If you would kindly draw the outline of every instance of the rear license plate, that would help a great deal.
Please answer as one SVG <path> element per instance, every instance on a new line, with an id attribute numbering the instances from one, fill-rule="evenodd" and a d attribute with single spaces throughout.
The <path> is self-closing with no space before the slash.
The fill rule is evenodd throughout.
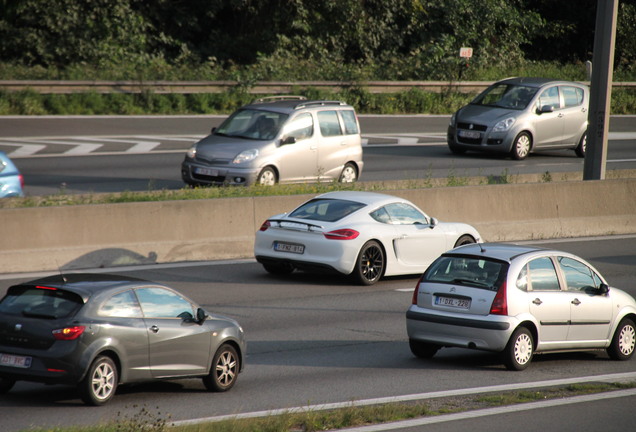
<path id="1" fill-rule="evenodd" d="M 197 174 L 213 177 L 217 177 L 219 175 L 219 171 L 217 169 L 203 168 L 199 167 L 195 167 L 193 171 Z"/>
<path id="2" fill-rule="evenodd" d="M 0 365 L 5 366 L 21 368 L 28 368 L 31 366 L 32 358 L 25 356 L 19 356 L 7 354 L 0 354 Z"/>
<path id="3" fill-rule="evenodd" d="M 304 252 L 304 245 L 281 242 L 274 242 L 274 250 L 276 251 L 283 252 L 287 252 L 299 254 L 303 254 Z"/>
<path id="4" fill-rule="evenodd" d="M 439 296 L 435 296 L 435 303 L 436 305 L 453 307 L 457 308 L 466 309 L 470 308 L 471 301 L 467 299 L 463 299 L 451 297 Z"/>
<path id="5" fill-rule="evenodd" d="M 480 132 L 471 130 L 465 130 L 462 129 L 458 130 L 458 136 L 463 137 L 461 138 L 475 139 L 479 139 L 481 135 L 480 136 Z"/>

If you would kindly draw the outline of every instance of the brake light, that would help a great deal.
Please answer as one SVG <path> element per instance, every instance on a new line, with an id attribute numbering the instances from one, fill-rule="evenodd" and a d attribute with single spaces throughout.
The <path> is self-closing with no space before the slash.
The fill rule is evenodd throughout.
<path id="1" fill-rule="evenodd" d="M 422 273 L 422 275 L 419 279 L 415 287 L 412 298 L 412 303 L 413 305 L 417 305 L 417 302 L 419 287 L 422 282 L 424 276 Z"/>
<path id="2" fill-rule="evenodd" d="M 60 340 L 74 340 L 78 338 L 85 330 L 85 326 L 74 326 L 72 327 L 68 327 L 61 329 L 57 329 L 52 332 L 55 339 Z"/>
<path id="3" fill-rule="evenodd" d="M 507 304 L 507 299 L 506 290 L 507 292 L 506 282 L 504 281 L 497 292 L 490 309 L 490 314 L 495 315 L 508 315 Z"/>
<path id="4" fill-rule="evenodd" d="M 44 286 L 35 286 L 35 288 L 40 289 L 48 290 L 57 291 L 57 288 Z"/>
<path id="5" fill-rule="evenodd" d="M 22 174 L 19 174 L 19 179 L 21 187 L 24 188 L 24 178 Z"/>
<path id="6" fill-rule="evenodd" d="M 359 232 L 355 230 L 351 229 L 340 229 L 324 233 L 323 234 L 327 239 L 340 240 L 353 240 L 359 236 Z"/>
<path id="7" fill-rule="evenodd" d="M 259 230 L 260 231 L 266 231 L 271 225 L 269 221 L 267 219 L 261 226 Z"/>

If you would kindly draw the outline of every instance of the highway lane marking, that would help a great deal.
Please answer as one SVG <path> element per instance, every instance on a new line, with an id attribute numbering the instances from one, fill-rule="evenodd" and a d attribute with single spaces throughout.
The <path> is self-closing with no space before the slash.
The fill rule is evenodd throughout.
<path id="1" fill-rule="evenodd" d="M 405 402 L 439 398 L 461 396 L 527 389 L 551 387 L 592 382 L 608 382 L 631 381 L 636 380 L 636 372 L 622 373 L 549 380 L 521 383 L 506 384 L 500 385 L 423 393 L 340 402 L 250 412 L 215 416 L 170 422 L 173 426 L 191 425 L 228 420 L 245 419 L 287 414 L 321 411 L 353 407 Z M 617 398 L 636 395 L 636 389 L 627 389 L 629 390 L 609 392 L 611 394 L 618 394 Z M 603 394 L 596 393 L 588 396 L 593 400 L 598 400 Z M 583 402 L 582 397 L 572 397 L 579 402 Z M 371 427 L 389 426 L 392 424 L 367 426 Z M 463 414 L 470 418 L 469 412 L 457 414 Z M 421 421 L 432 420 L 429 418 L 422 418 Z M 555 399 L 547 401 L 555 404 Z M 395 429 L 408 427 L 401 425 Z M 363 429 L 367 432 L 374 429 Z M 348 432 L 356 429 L 347 429 Z M 375 429 L 377 430 L 390 430 L 388 429 Z"/>

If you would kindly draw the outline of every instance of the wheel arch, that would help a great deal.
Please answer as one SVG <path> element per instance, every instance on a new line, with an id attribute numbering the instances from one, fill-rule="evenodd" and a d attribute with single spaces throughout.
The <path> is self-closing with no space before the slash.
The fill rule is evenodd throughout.
<path id="1" fill-rule="evenodd" d="M 515 332 L 518 328 L 525 328 L 531 333 L 533 340 L 533 348 L 536 352 L 538 346 L 539 340 L 538 329 L 535 323 L 529 320 L 527 320 L 522 322 L 515 328 Z"/>
<path id="2" fill-rule="evenodd" d="M 232 339 L 226 339 L 220 343 L 215 351 L 211 353 L 210 362 L 210 368 L 212 365 L 212 359 L 218 350 L 224 345 L 228 345 L 235 349 L 239 357 L 240 364 L 239 365 L 239 372 L 243 371 L 245 362 L 244 359 L 244 353 L 240 345 L 236 340 Z"/>

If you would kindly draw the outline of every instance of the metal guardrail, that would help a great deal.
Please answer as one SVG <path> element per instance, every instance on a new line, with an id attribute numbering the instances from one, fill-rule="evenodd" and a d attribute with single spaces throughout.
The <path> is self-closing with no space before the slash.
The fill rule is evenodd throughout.
<path id="1" fill-rule="evenodd" d="M 464 93 L 478 93 L 494 82 L 490 81 L 460 81 L 456 82 L 442 81 L 375 81 L 361 82 L 327 81 L 299 81 L 295 82 L 269 81 L 259 81 L 247 84 L 236 81 L 78 81 L 30 80 L 0 80 L 0 91 L 11 92 L 30 90 L 43 94 L 51 94 L 96 93 L 102 94 L 117 93 L 130 94 L 147 92 L 161 94 L 171 94 L 222 93 L 237 87 L 244 87 L 249 94 L 292 94 L 306 88 L 314 88 L 332 91 L 339 91 L 354 87 L 361 87 L 371 93 L 396 93 L 416 89 L 431 92 L 457 91 Z M 614 82 L 612 88 L 629 88 L 636 89 L 636 82 Z"/>

